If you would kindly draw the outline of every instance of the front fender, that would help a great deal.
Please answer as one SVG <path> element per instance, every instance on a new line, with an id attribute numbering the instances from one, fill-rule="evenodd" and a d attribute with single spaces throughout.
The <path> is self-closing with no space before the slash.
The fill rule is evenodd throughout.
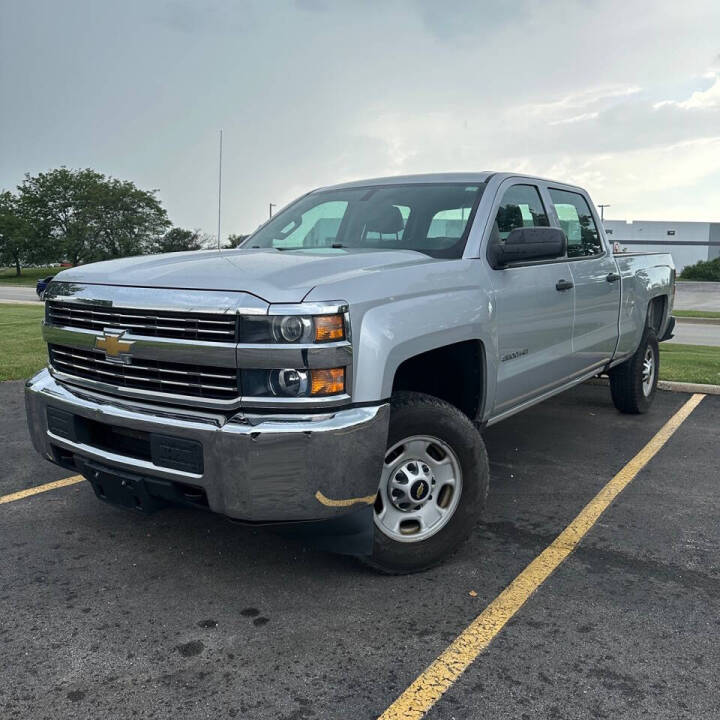
<path id="1" fill-rule="evenodd" d="M 492 306 L 487 294 L 479 289 L 462 289 L 460 290 L 398 299 L 367 309 L 353 326 L 353 344 L 356 352 L 353 388 L 354 402 L 367 402 L 388 398 L 391 394 L 396 371 L 404 361 L 419 354 L 451 344 L 468 340 L 480 340 L 486 349 L 485 388 L 486 400 L 494 397 L 496 370 L 493 359 L 497 354 L 490 349 L 494 347 L 492 328 Z"/>

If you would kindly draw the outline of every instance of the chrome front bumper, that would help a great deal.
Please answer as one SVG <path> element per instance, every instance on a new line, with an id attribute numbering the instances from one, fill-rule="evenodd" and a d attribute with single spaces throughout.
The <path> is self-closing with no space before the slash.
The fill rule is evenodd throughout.
<path id="1" fill-rule="evenodd" d="M 45 369 L 26 383 L 26 401 L 28 421 L 33 443 L 38 452 L 50 461 L 57 462 L 59 456 L 93 462 L 108 468 L 204 489 L 210 510 L 235 518 L 251 522 L 293 522 L 334 518 L 372 503 L 377 490 L 386 445 L 389 417 L 389 404 L 299 415 L 241 413 L 230 417 L 217 413 L 171 408 L 104 396 L 61 384 Z M 48 407 L 115 428 L 197 441 L 202 445 L 203 467 L 201 474 L 164 467 L 149 460 L 116 453 L 109 449 L 62 437 L 48 429 Z"/>

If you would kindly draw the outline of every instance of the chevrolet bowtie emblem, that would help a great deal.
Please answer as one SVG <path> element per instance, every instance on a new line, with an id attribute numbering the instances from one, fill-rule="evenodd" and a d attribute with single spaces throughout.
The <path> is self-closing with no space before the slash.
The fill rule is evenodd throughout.
<path id="1" fill-rule="evenodd" d="M 131 357 L 128 353 L 133 345 L 133 341 L 126 341 L 121 339 L 125 331 L 119 331 L 115 333 L 107 331 L 101 336 L 96 337 L 95 342 L 95 348 L 104 351 L 107 360 L 126 364 L 131 362 Z"/>

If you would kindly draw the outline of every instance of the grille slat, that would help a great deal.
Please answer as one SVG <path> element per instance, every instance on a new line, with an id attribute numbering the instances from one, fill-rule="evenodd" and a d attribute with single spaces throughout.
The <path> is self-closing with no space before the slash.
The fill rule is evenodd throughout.
<path id="1" fill-rule="evenodd" d="M 106 360 L 102 352 L 55 345 L 49 345 L 50 363 L 58 371 L 81 378 L 108 383 L 121 387 L 128 387 L 202 397 L 221 399 L 231 399 L 239 395 L 237 370 L 217 368 L 143 359 L 137 363 L 127 364 L 113 363 Z"/>
<path id="2" fill-rule="evenodd" d="M 212 373 L 204 371 L 196 372 L 191 372 L 184 370 L 171 369 L 163 367 L 161 368 L 156 368 L 141 364 L 142 360 L 139 362 L 134 362 L 130 365 L 123 366 L 126 371 L 154 371 L 176 375 L 189 376 L 198 376 L 223 379 L 224 380 L 235 380 L 237 373 L 234 369 L 224 374 Z M 54 354 L 64 357 L 71 357 L 82 361 L 87 359 L 84 356 L 55 347 Z M 108 366 L 111 368 L 117 368 L 119 364 L 98 358 L 94 362 Z M 67 361 L 62 358 L 62 362 L 72 364 L 72 361 Z"/>
<path id="3" fill-rule="evenodd" d="M 120 312 L 110 312 L 94 310 L 89 310 L 67 306 L 61 308 L 53 307 L 52 310 L 53 314 L 60 314 L 69 316 L 76 315 L 89 315 L 93 317 L 123 318 L 138 319 L 138 314 L 128 314 Z M 162 320 L 166 322 L 178 322 L 183 323 L 187 322 L 187 318 L 183 317 L 157 316 L 143 313 L 142 317 L 155 321 Z M 196 321 L 203 324 L 212 324 L 233 325 L 235 320 L 216 320 L 212 319 L 196 318 Z"/>
<path id="4" fill-rule="evenodd" d="M 215 313 L 200 313 L 153 310 L 149 311 L 93 305 L 78 306 L 72 303 L 52 300 L 46 303 L 48 324 L 102 331 L 107 327 L 130 330 L 134 335 L 218 342 L 236 343 L 236 325 L 234 317 Z"/>

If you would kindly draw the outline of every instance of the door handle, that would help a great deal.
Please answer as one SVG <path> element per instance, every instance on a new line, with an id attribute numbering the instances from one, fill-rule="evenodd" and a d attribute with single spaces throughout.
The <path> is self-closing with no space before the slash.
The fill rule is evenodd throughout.
<path id="1" fill-rule="evenodd" d="M 559 291 L 563 291 L 571 289 L 575 286 L 573 282 L 562 279 L 557 282 L 555 288 Z"/>
<path id="2" fill-rule="evenodd" d="M 606 276 L 606 281 L 610 283 L 614 283 L 620 279 L 620 275 L 616 273 L 612 272 Z"/>

